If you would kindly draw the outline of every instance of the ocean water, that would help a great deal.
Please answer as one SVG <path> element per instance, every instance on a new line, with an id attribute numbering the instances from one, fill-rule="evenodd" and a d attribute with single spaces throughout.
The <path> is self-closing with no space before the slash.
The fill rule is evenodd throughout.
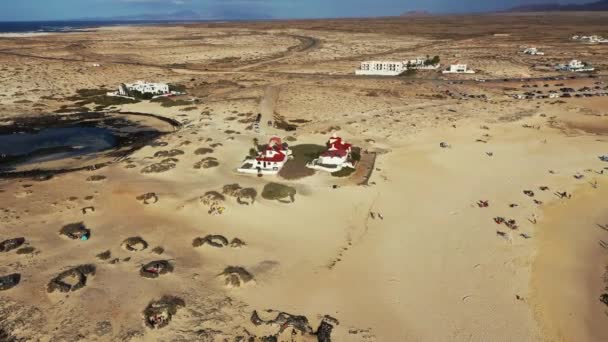
<path id="1" fill-rule="evenodd" d="M 140 25 L 163 24 L 171 23 L 176 21 L 34 21 L 30 22 L 0 22 L 0 33 L 32 33 L 55 32 L 72 32 L 78 30 L 89 29 L 93 29 L 97 27 L 107 26 L 130 25 Z"/>

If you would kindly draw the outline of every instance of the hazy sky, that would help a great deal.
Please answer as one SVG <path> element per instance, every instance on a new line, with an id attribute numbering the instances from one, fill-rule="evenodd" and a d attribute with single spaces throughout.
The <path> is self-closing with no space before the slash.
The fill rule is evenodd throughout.
<path id="1" fill-rule="evenodd" d="M 168 13 L 186 10 L 195 11 L 211 19 L 224 19 L 249 18 L 259 16 L 278 18 L 358 17 L 367 16 L 389 16 L 412 10 L 426 10 L 434 12 L 474 12 L 508 8 L 516 5 L 542 3 L 582 3 L 591 2 L 595 0 L 0 0 L 3 4 L 0 8 L 0 21 L 41 20 L 68 19 L 89 17 L 104 17 Z"/>

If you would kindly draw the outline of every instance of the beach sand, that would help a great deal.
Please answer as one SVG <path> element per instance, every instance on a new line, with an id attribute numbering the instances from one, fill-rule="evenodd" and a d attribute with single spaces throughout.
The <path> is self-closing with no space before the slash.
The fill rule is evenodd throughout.
<path id="1" fill-rule="evenodd" d="M 11 117 L 25 113 L 42 116 L 72 108 L 95 110 L 96 104 L 78 104 L 77 89 L 114 89 L 117 83 L 141 79 L 184 84 L 189 95 L 176 98 L 188 102 L 168 107 L 152 101 L 104 106 L 102 110 L 148 113 L 177 120 L 181 127 L 106 167 L 61 174 L 43 182 L 29 178 L 0 180 L 0 240 L 23 236 L 34 251 L 1 253 L 0 276 L 21 273 L 21 284 L 0 294 L 0 332 L 31 340 L 151 341 L 234 340 L 275 336 L 280 341 L 313 341 L 321 322 L 333 325 L 332 341 L 600 341 L 606 339 L 606 306 L 599 301 L 607 259 L 598 242 L 608 237 L 596 224 L 608 224 L 605 214 L 608 176 L 598 156 L 606 154 L 607 97 L 517 101 L 507 95 L 532 84 L 545 91 L 566 86 L 591 88 L 606 77 L 528 82 L 524 80 L 455 83 L 431 73 L 399 78 L 353 77 L 353 71 L 361 60 L 442 53 L 447 61 L 468 59 L 481 78 L 546 74 L 530 69 L 536 61 L 513 56 L 519 47 L 540 40 L 556 58 L 587 49 L 566 40 L 572 27 L 597 29 L 605 17 L 567 17 L 547 38 L 536 36 L 544 24 L 526 16 L 514 17 L 446 18 L 436 23 L 417 18 L 419 29 L 407 20 L 377 19 L 364 26 L 349 20 L 114 28 L 64 35 L 0 39 L 1 51 L 0 117 L 10 123 Z M 256 139 L 262 144 L 275 134 L 292 144 L 324 144 L 333 132 L 376 157 L 371 170 L 360 169 L 350 178 L 338 178 L 322 172 L 293 181 L 274 176 L 256 177 L 235 172 Z M 69 293 L 47 292 L 48 282 L 62 272 L 87 263 L 97 266 L 84 288 Z M 184 300 L 167 327 L 152 330 L 144 322 L 144 309 L 167 294 Z M 258 192 L 255 202 L 246 205 L 228 194 L 218 204 L 225 208 L 222 215 L 212 215 L 205 197 L 235 183 Z M 295 188 L 295 202 L 261 198 L 263 187 L 273 181 Z M 172 262 L 174 271 L 152 279 L 140 276 L 141 266 L 157 259 Z M 58 233 L 65 224 L 83 222 L 92 232 L 89 241 L 70 240 Z M 505 38 L 486 34 L 489 26 L 505 29 L 514 21 L 536 26 Z M 193 243 L 211 235 L 243 240 L 246 245 L 215 247 Z M 141 251 L 126 250 L 124 240 L 140 236 L 149 246 Z M 592 46 L 587 57 L 601 66 L 607 47 Z M 282 312 L 306 317 L 307 327 L 298 330 L 294 321 L 284 322 Z M 268 121 L 284 121 L 298 127 L 293 132 L 266 125 Z M 259 112 L 262 116 L 259 134 L 249 127 Z M 516 221 L 517 228 L 495 223 L 497 217 Z M 210 157 L 217 163 L 205 168 L 201 162 Z M 566 191 L 573 198 L 561 199 L 554 193 Z M 153 171 L 159 164 L 171 166 L 162 172 Z M 246 273 L 228 275 L 240 266 Z"/>

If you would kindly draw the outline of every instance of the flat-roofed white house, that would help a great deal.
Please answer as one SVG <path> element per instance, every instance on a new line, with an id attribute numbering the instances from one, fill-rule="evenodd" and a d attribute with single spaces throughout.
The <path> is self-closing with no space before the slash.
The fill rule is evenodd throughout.
<path id="1" fill-rule="evenodd" d="M 556 66 L 556 70 L 560 71 L 581 72 L 590 72 L 595 70 L 596 69 L 587 63 L 575 59 L 570 61 L 567 65 L 561 64 Z"/>
<path id="2" fill-rule="evenodd" d="M 355 75 L 369 75 L 392 76 L 396 76 L 406 71 L 407 69 L 405 62 L 391 61 L 366 61 L 361 63 L 360 68 L 355 71 Z"/>
<path id="3" fill-rule="evenodd" d="M 524 54 L 531 55 L 537 55 L 541 56 L 544 55 L 544 52 L 539 51 L 536 47 L 529 47 L 531 48 L 526 48 L 523 52 Z"/>
<path id="4" fill-rule="evenodd" d="M 246 158 L 237 170 L 238 172 L 252 174 L 257 174 L 276 175 L 290 158 L 292 153 L 287 144 L 283 143 L 279 137 L 274 137 L 269 140 L 268 145 L 254 157 Z"/>
<path id="5" fill-rule="evenodd" d="M 453 64 L 455 65 L 450 65 L 448 69 L 442 71 L 442 73 L 447 74 L 473 74 L 476 72 L 475 71 L 468 68 L 467 64 Z"/>

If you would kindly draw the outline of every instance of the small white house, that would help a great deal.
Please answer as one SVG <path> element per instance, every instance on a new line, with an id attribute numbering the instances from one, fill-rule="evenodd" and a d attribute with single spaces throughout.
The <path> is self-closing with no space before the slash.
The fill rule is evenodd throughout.
<path id="1" fill-rule="evenodd" d="M 288 148 L 287 144 L 283 144 L 280 138 L 276 137 L 272 137 L 267 146 L 255 157 L 245 159 L 242 164 L 237 170 L 238 172 L 252 174 L 259 174 L 276 175 L 290 158 L 292 154 L 291 150 Z"/>
<path id="2" fill-rule="evenodd" d="M 366 61 L 361 63 L 360 68 L 355 71 L 355 75 L 369 75 L 392 76 L 396 76 L 402 73 L 407 70 L 406 64 L 402 62 L 390 61 Z"/>
<path id="3" fill-rule="evenodd" d="M 129 91 L 137 91 L 143 94 L 161 95 L 170 93 L 169 85 L 164 83 L 149 83 L 142 81 L 137 81 L 136 83 L 126 84 L 121 84 L 118 90 L 118 94 L 122 96 L 128 96 Z"/>
<path id="4" fill-rule="evenodd" d="M 536 47 L 529 47 L 531 48 L 526 48 L 523 52 L 524 54 L 531 55 L 537 55 L 541 56 L 544 55 L 544 52 L 539 51 Z"/>
<path id="5" fill-rule="evenodd" d="M 352 145 L 344 142 L 342 139 L 334 134 L 329 140 L 327 144 L 329 148 L 318 156 L 320 157 L 306 164 L 308 168 L 330 172 L 336 172 L 342 170 L 344 167 L 355 168 L 349 160 L 352 149 Z"/>
<path id="6" fill-rule="evenodd" d="M 556 70 L 560 71 L 579 72 L 588 72 L 593 71 L 596 69 L 595 68 L 588 64 L 578 60 L 575 59 L 570 61 L 567 65 L 561 64 L 556 66 Z"/>
<path id="7" fill-rule="evenodd" d="M 473 74 L 476 72 L 468 68 L 467 64 L 456 64 L 454 65 L 450 65 L 448 69 L 443 71 L 444 74 Z"/>

